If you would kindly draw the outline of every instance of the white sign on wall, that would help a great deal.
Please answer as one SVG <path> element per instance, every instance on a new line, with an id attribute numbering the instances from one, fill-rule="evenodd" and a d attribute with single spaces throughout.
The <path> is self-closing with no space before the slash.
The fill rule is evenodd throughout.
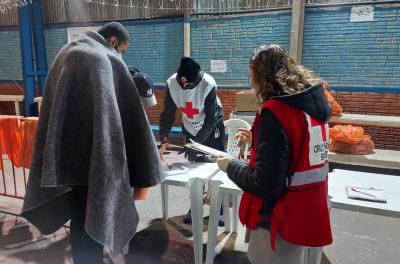
<path id="1" fill-rule="evenodd" d="M 351 13 L 350 22 L 360 22 L 373 21 L 374 19 L 374 7 L 372 6 L 353 6 L 351 10 Z"/>
<path id="2" fill-rule="evenodd" d="M 210 72 L 213 73 L 226 73 L 227 71 L 227 61 L 225 60 L 211 60 L 210 68 Z"/>
<path id="3" fill-rule="evenodd" d="M 69 27 L 67 28 L 68 42 L 70 42 L 71 41 L 83 33 L 87 31 L 96 31 L 101 27 Z"/>

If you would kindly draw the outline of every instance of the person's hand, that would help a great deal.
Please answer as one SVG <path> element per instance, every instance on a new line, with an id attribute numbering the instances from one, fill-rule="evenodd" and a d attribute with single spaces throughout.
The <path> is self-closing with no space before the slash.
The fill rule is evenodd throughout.
<path id="1" fill-rule="evenodd" d="M 252 134 L 251 130 L 243 128 L 238 128 L 239 132 L 233 137 L 235 138 L 239 138 L 239 140 L 237 144 L 239 147 L 243 146 L 244 148 L 244 144 L 247 144 L 249 146 L 251 146 L 252 142 Z"/>
<path id="2" fill-rule="evenodd" d="M 197 158 L 197 154 L 198 154 L 200 153 L 189 148 L 185 147 L 184 150 L 185 152 L 184 157 L 188 159 L 189 162 L 195 162 Z"/>
<path id="3" fill-rule="evenodd" d="M 160 144 L 159 153 L 161 161 L 162 160 L 164 160 L 164 156 L 163 158 L 164 153 L 166 150 L 166 149 L 170 147 L 170 144 L 168 142 L 164 142 Z"/>
<path id="4" fill-rule="evenodd" d="M 218 166 L 221 171 L 226 172 L 228 166 L 230 162 L 233 158 L 231 156 L 227 155 L 225 156 L 219 157 L 217 160 L 217 162 Z"/>
<path id="5" fill-rule="evenodd" d="M 146 199 L 149 189 L 150 188 L 145 188 L 135 187 L 134 189 L 134 193 L 133 197 L 135 201 L 144 200 Z"/>

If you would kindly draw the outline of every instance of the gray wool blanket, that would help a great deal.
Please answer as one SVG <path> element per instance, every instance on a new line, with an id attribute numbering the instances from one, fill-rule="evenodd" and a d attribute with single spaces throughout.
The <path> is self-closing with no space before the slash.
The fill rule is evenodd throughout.
<path id="1" fill-rule="evenodd" d="M 130 74 L 121 57 L 102 36 L 94 32 L 87 32 L 78 39 L 64 46 L 57 56 L 48 74 L 39 120 L 33 157 L 26 194 L 21 215 L 31 222 L 44 234 L 53 233 L 67 222 L 71 215 L 71 186 L 78 185 L 88 186 L 88 191 L 85 229 L 93 239 L 109 248 L 115 253 L 119 253 L 135 234 L 139 218 L 133 199 L 132 187 L 150 187 L 162 182 L 163 178 L 157 147 L 139 96 Z"/>

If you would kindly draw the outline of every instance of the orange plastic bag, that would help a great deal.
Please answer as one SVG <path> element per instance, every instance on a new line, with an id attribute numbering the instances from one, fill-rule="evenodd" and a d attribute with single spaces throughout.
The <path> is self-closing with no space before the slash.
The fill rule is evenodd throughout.
<path id="1" fill-rule="evenodd" d="M 338 116 L 342 113 L 343 109 L 342 108 L 337 102 L 329 91 L 328 88 L 328 82 L 324 81 L 322 82 L 325 89 L 324 90 L 324 94 L 328 102 L 331 106 L 332 112 L 332 116 Z"/>
<path id="2" fill-rule="evenodd" d="M 18 157 L 15 162 L 15 166 L 18 167 L 23 167 L 29 169 L 31 168 L 31 164 L 33 152 L 33 148 L 35 143 L 35 138 L 38 121 L 38 117 L 28 117 L 23 123 L 23 129 L 21 146 L 18 155 Z"/>
<path id="3" fill-rule="evenodd" d="M 330 129 L 330 141 L 329 150 L 335 152 L 347 154 L 360 155 L 365 155 L 373 153 L 374 145 L 373 141 L 371 140 L 370 136 L 364 134 L 363 128 L 349 125 L 344 126 L 340 125 L 337 125 Z"/>
<path id="4" fill-rule="evenodd" d="M 10 161 L 15 162 L 18 158 L 18 153 L 21 146 L 22 141 L 21 132 L 21 123 L 19 117 L 15 116 L 16 117 L 10 116 L 0 116 L 0 156 L 2 159 L 2 155 L 7 155 Z M 0 170 L 2 165 L 2 160 L 0 163 Z"/>

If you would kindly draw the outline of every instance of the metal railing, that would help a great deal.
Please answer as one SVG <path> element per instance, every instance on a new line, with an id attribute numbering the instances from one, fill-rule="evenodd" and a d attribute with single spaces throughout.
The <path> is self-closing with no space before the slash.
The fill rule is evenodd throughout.
<path id="1" fill-rule="evenodd" d="M 25 194 L 26 190 L 27 181 L 29 173 L 29 169 L 23 168 L 18 168 L 14 166 L 13 155 L 3 155 L 0 160 L 1 174 L 2 174 L 0 188 L 0 196 L 3 196 L 20 199 L 24 199 Z"/>

